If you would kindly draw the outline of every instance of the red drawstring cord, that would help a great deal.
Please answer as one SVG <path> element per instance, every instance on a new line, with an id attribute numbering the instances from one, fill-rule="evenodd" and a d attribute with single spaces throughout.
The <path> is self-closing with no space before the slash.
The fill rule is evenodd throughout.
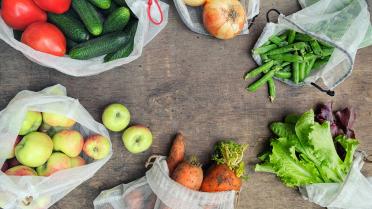
<path id="1" fill-rule="evenodd" d="M 153 0 L 148 0 L 148 6 L 147 10 L 148 16 L 151 22 L 156 25 L 160 25 L 163 21 L 163 12 L 161 8 L 158 0 L 154 0 L 157 8 L 158 8 L 158 10 L 160 14 L 160 20 L 158 22 L 154 19 L 153 18 L 151 14 L 151 10 L 153 2 Z"/>

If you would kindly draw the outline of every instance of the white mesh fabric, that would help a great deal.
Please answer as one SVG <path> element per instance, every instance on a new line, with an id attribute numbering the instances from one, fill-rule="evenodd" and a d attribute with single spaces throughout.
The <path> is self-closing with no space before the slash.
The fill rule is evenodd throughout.
<path id="1" fill-rule="evenodd" d="M 366 178 L 360 171 L 363 165 L 363 160 L 364 154 L 357 152 L 352 167 L 344 183 L 340 184 L 336 183 L 330 183 L 316 184 L 310 185 L 300 188 L 300 192 L 301 192 L 304 198 L 321 206 L 326 207 L 330 209 L 368 209 L 372 208 L 372 204 L 371 200 L 372 194 L 372 178 Z"/>
<path id="2" fill-rule="evenodd" d="M 135 208 L 156 209 L 233 209 L 236 199 L 236 192 L 231 191 L 231 192 L 207 193 L 190 190 L 175 182 L 168 176 L 168 168 L 164 157 L 159 157 L 154 163 L 152 168 L 147 172 L 145 177 L 128 184 L 123 184 L 106 191 L 104 191 L 95 199 L 94 204 L 95 209 L 133 209 Z"/>
<path id="3" fill-rule="evenodd" d="M 305 84 L 309 84 L 320 79 L 329 89 L 333 89 L 347 78 L 351 74 L 357 50 L 362 43 L 367 34 L 370 23 L 370 16 L 367 4 L 365 0 L 353 0 L 346 4 L 342 1 L 326 0 L 321 0 L 289 16 L 280 15 L 277 24 L 272 23 L 268 23 L 256 44 L 255 49 L 263 44 L 273 35 L 280 34 L 289 29 L 308 34 L 333 46 L 336 48 L 327 64 L 319 70 L 313 71 L 311 75 L 305 79 Z M 260 56 L 254 55 L 253 57 L 258 64 L 261 64 Z M 293 82 L 286 80 L 287 84 L 295 86 Z"/>
<path id="4" fill-rule="evenodd" d="M 174 0 L 175 6 L 182 20 L 187 27 L 194 32 L 206 35 L 210 34 L 204 29 L 202 18 L 202 7 L 192 7 L 185 5 L 184 1 L 182 0 Z M 244 26 L 243 30 L 241 34 L 248 34 L 249 32 L 249 27 L 250 23 L 254 20 L 252 19 L 259 14 L 260 0 L 239 0 L 242 4 L 246 11 L 247 16 L 247 20 Z"/>
<path id="5" fill-rule="evenodd" d="M 108 132 L 103 125 L 95 121 L 79 102 L 75 99 L 65 96 L 66 92 L 65 88 L 59 84 L 39 92 L 26 91 L 22 91 L 13 98 L 6 108 L 0 112 L 0 148 L 0 167 L 5 161 L 6 157 L 11 150 L 20 129 L 24 117 L 28 110 L 43 112 L 51 112 L 65 115 L 78 122 L 73 128 L 80 131 L 84 137 L 94 134 L 99 134 L 109 138 Z M 28 208 L 26 209 L 48 208 L 63 197 L 77 186 L 93 176 L 97 170 L 101 168 L 109 159 L 112 154 L 112 150 L 110 155 L 101 160 L 95 161 L 86 158 L 88 164 L 83 166 L 64 170 L 58 172 L 49 177 L 33 176 L 8 176 L 0 171 L 0 206 L 4 209 L 9 209 Z M 26 207 L 22 202 L 28 197 L 32 197 L 31 205 Z"/>
<path id="6" fill-rule="evenodd" d="M 0 18 L 0 38 L 13 48 L 21 52 L 30 60 L 43 66 L 53 68 L 63 73 L 73 76 L 86 76 L 98 74 L 119 66 L 129 63 L 140 57 L 144 46 L 150 42 L 166 25 L 168 21 L 168 14 L 169 6 L 163 2 L 159 2 L 164 14 L 164 20 L 161 25 L 156 26 L 151 23 L 147 15 L 147 0 L 126 0 L 128 6 L 138 19 L 139 20 L 137 30 L 134 39 L 134 48 L 132 53 L 128 57 L 106 63 L 103 63 L 103 56 L 86 60 L 76 60 L 72 59 L 67 56 L 62 57 L 58 57 L 37 51 L 16 40 L 13 35 L 13 30 L 6 25 L 2 18 Z M 159 12 L 152 12 L 154 19 L 159 20 Z"/>

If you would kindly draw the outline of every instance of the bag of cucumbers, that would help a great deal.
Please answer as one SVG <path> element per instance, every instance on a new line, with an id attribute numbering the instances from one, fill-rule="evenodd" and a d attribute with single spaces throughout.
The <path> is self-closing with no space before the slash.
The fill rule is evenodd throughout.
<path id="1" fill-rule="evenodd" d="M 280 14 L 278 19 L 278 23 L 267 23 L 252 52 L 254 60 L 262 67 L 248 73 L 246 77 L 252 77 L 264 73 L 261 81 L 250 85 L 247 90 L 254 91 L 267 81 L 272 81 L 273 77 L 286 83 L 292 86 L 313 85 L 320 87 L 315 84 L 318 80 L 322 81 L 326 88 L 331 90 L 344 81 L 351 74 L 353 67 L 357 50 L 363 43 L 370 27 L 370 16 L 366 0 L 321 0 L 317 1 L 313 0 L 304 1 L 311 2 L 311 5 L 291 15 L 287 16 Z M 270 10 L 273 11 L 280 12 L 276 10 Z"/>
<path id="2" fill-rule="evenodd" d="M 159 1 L 159 8 L 148 4 L 148 0 L 106 0 L 102 1 L 94 0 L 72 0 L 71 7 L 67 12 L 60 14 L 47 12 L 47 22 L 53 24 L 62 32 L 66 39 L 67 49 L 65 55 L 61 57 L 55 56 L 35 50 L 19 41 L 19 36 L 23 32 L 14 30 L 7 25 L 1 17 L 0 20 L 0 38 L 12 47 L 21 52 L 32 61 L 44 66 L 56 69 L 63 73 L 74 76 L 86 76 L 98 74 L 111 69 L 131 62 L 141 56 L 143 48 L 147 44 L 166 26 L 168 19 L 168 5 Z M 162 20 L 159 24 L 155 24 L 153 20 Z"/>

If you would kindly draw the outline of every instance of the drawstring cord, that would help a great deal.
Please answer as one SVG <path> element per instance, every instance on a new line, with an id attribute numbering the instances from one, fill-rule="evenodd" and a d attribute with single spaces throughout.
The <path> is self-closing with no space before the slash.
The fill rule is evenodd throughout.
<path id="1" fill-rule="evenodd" d="M 156 25 L 160 25 L 163 21 L 163 12 L 160 6 L 159 1 L 160 0 L 148 0 L 148 6 L 147 10 L 148 16 L 151 22 Z M 160 19 L 161 20 L 157 21 L 153 18 L 151 14 L 151 10 L 153 5 L 153 1 L 155 2 L 155 6 L 156 6 L 159 12 L 160 15 Z"/>

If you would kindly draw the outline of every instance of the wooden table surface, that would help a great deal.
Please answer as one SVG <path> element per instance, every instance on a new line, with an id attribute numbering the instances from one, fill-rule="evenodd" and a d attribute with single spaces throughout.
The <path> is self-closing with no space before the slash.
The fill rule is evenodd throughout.
<path id="1" fill-rule="evenodd" d="M 252 172 L 257 154 L 261 152 L 270 135 L 268 124 L 273 121 L 279 120 L 288 113 L 301 113 L 313 107 L 318 103 L 334 101 L 336 107 L 352 106 L 356 108 L 358 117 L 355 127 L 357 136 L 361 143 L 360 148 L 372 154 L 372 116 L 372 47 L 359 50 L 352 76 L 336 89 L 336 97 L 331 98 L 311 87 L 294 89 L 278 82 L 278 98 L 273 104 L 268 101 L 266 88 L 262 88 L 256 93 L 249 93 L 244 89 L 248 83 L 241 78 L 246 71 L 256 66 L 249 52 L 260 34 L 265 24 L 264 15 L 268 9 L 275 7 L 288 15 L 298 10 L 299 6 L 295 0 L 263 0 L 261 4 L 261 14 L 253 27 L 250 35 L 241 36 L 229 41 L 222 41 L 193 33 L 183 25 L 171 1 L 168 25 L 145 49 L 141 58 L 125 66 L 94 76 L 82 78 L 75 78 L 35 64 L 3 42 L 0 42 L 0 86 L 1 90 L 0 109 L 4 108 L 14 95 L 23 89 L 36 90 L 58 83 L 67 87 L 68 93 L 71 97 L 78 98 L 95 119 L 99 121 L 103 108 L 109 103 L 120 102 L 126 105 L 132 113 L 132 124 L 142 123 L 150 127 L 154 136 L 154 143 L 151 149 L 143 154 L 133 155 L 124 150 L 120 134 L 111 134 L 115 154 L 106 165 L 97 172 L 95 176 L 75 189 L 51 208 L 72 209 L 88 209 L 93 208 L 92 202 L 100 192 L 120 184 L 129 182 L 143 176 L 145 172 L 144 162 L 152 153 L 166 154 L 174 134 L 181 130 L 186 136 L 188 153 L 197 155 L 206 163 L 213 145 L 217 140 L 233 138 L 243 143 L 249 143 L 250 147 L 246 154 L 250 179 L 245 185 L 240 200 L 239 208 L 266 209 L 321 208 L 303 199 L 297 190 L 286 188 L 274 175 Z M 365 175 L 372 175 L 372 165 L 365 165 Z"/>

